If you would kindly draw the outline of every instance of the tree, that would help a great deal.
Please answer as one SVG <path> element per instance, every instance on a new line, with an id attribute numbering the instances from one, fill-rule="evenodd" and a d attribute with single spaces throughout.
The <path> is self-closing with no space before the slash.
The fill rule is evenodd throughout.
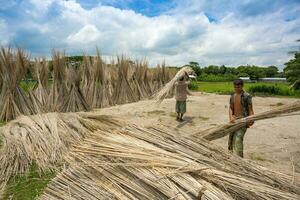
<path id="1" fill-rule="evenodd" d="M 83 62 L 84 56 L 66 56 L 65 58 L 67 62 Z"/>
<path id="2" fill-rule="evenodd" d="M 240 73 L 239 72 L 238 77 L 249 77 L 249 74 L 248 74 L 244 72 Z"/>
<path id="3" fill-rule="evenodd" d="M 219 67 L 214 65 L 210 65 L 210 66 L 204 68 L 204 72 L 207 74 L 212 74 L 216 75 L 220 73 Z"/>
<path id="4" fill-rule="evenodd" d="M 221 74 L 225 74 L 227 70 L 227 67 L 223 65 L 219 68 L 219 73 Z"/>
<path id="5" fill-rule="evenodd" d="M 191 61 L 190 63 L 189 61 L 189 66 L 193 69 L 197 76 L 200 76 L 202 72 L 202 71 L 198 62 Z"/>
<path id="6" fill-rule="evenodd" d="M 265 69 L 265 73 L 266 77 L 275 77 L 278 73 L 278 68 L 275 66 L 270 66 Z"/>
<path id="7" fill-rule="evenodd" d="M 287 81 L 291 83 L 292 84 L 292 88 L 297 89 L 295 90 L 300 90 L 300 51 L 294 53 L 294 59 L 292 59 L 286 63 L 285 64 L 284 73 L 287 79 Z"/>
<path id="8" fill-rule="evenodd" d="M 251 80 L 259 80 L 257 79 L 262 78 L 266 76 L 265 74 L 265 70 L 263 69 L 266 69 L 261 67 L 255 66 L 239 66 L 238 68 L 239 74 L 248 74 Z"/>
<path id="9" fill-rule="evenodd" d="M 237 69 L 238 68 L 231 67 L 227 67 L 226 70 L 226 74 L 230 74 L 237 75 L 239 73 Z"/>

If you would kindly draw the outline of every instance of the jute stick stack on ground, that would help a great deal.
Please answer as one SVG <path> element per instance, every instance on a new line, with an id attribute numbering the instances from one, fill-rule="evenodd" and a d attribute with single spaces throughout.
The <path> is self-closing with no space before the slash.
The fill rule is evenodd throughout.
<path id="1" fill-rule="evenodd" d="M 4 185 L 7 180 L 13 175 L 27 170 L 30 164 L 34 162 L 40 170 L 54 169 L 57 163 L 66 163 L 66 169 L 58 175 L 48 186 L 40 199 L 200 199 L 272 199 L 295 200 L 300 198 L 300 183 L 291 183 L 292 177 L 262 167 L 241 159 L 212 144 L 206 140 L 199 138 L 190 138 L 174 135 L 170 129 L 154 127 L 147 128 L 125 123 L 124 121 L 112 117 L 100 115 L 93 113 L 79 113 L 75 114 L 69 113 L 52 113 L 35 116 L 25 116 L 9 123 L 0 129 L 0 132 L 4 139 L 4 143 L 0 151 L 1 169 L 0 167 L 1 180 L 0 185 Z"/>
<path id="2" fill-rule="evenodd" d="M 80 65 L 82 73 L 82 82 L 81 87 L 86 100 L 89 106 L 93 108 L 95 107 L 93 103 L 93 101 L 95 94 L 95 89 L 96 75 L 97 75 L 95 71 L 96 69 L 91 60 L 90 57 L 86 56 L 83 56 L 83 61 L 81 65 Z M 100 59 L 98 57 L 94 59 Z"/>
<path id="3" fill-rule="evenodd" d="M 193 137 L 200 137 L 210 141 L 218 139 L 224 137 L 229 134 L 247 125 L 247 122 L 262 120 L 277 117 L 285 116 L 286 114 L 293 113 L 299 111 L 300 111 L 300 101 L 298 101 L 292 104 L 284 105 L 266 112 L 256 114 L 236 121 L 235 123 L 229 123 L 213 128 L 202 131 L 197 132 L 193 134 Z"/>
<path id="4" fill-rule="evenodd" d="M 81 80 L 81 74 L 80 70 L 73 67 L 69 67 L 67 70 L 68 93 L 63 97 L 61 104 L 59 104 L 59 111 L 62 112 L 71 112 L 86 111 L 90 110 L 90 108 L 84 96 L 80 86 Z"/>
<path id="5" fill-rule="evenodd" d="M 67 94 L 68 90 L 67 91 L 66 74 L 66 63 L 65 56 L 59 52 L 57 51 L 53 51 L 52 59 L 53 65 L 53 76 L 52 74 L 53 79 L 53 83 L 50 91 L 49 100 L 48 102 L 50 111 L 59 111 L 58 104 L 63 101 L 64 96 Z"/>
<path id="6" fill-rule="evenodd" d="M 295 200 L 300 197 L 300 186 L 289 183 L 291 177 L 252 164 L 232 155 L 202 139 L 196 140 L 175 136 L 167 130 L 159 128 L 144 128 L 133 125 L 127 125 L 126 127 L 113 131 L 98 130 L 86 138 L 83 142 L 71 149 L 69 154 L 65 158 L 70 167 L 55 178 L 48 186 L 40 199 L 202 199 L 284 199 Z"/>
<path id="7" fill-rule="evenodd" d="M 35 59 L 34 63 L 32 63 L 31 72 L 32 75 L 36 82 L 35 86 L 33 87 L 32 91 L 29 91 L 29 96 L 31 100 L 31 101 L 36 107 L 37 113 L 45 112 L 48 111 L 48 102 L 49 98 L 48 79 L 49 68 L 48 63 L 45 58 L 41 59 Z"/>
<path id="8" fill-rule="evenodd" d="M 0 96 L 0 121 L 8 121 L 13 119 L 22 114 L 30 115 L 35 113 L 35 110 L 28 97 L 23 90 L 19 85 L 19 84 L 25 76 L 29 64 L 27 56 L 28 57 L 26 53 L 20 49 L 14 51 L 8 48 L 1 48 L 0 57 L 0 74 L 2 82 L 2 86 Z"/>
<path id="9" fill-rule="evenodd" d="M 132 68 L 131 64 L 127 58 L 123 57 L 119 57 L 117 62 L 118 78 L 114 89 L 113 98 L 115 104 L 121 104 L 135 102 L 139 100 L 138 97 L 134 91 L 131 84 L 131 80 L 132 76 L 131 69 Z"/>

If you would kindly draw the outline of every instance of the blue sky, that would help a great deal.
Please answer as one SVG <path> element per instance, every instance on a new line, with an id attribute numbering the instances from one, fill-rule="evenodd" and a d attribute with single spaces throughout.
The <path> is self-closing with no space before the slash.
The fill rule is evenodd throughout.
<path id="1" fill-rule="evenodd" d="M 276 65 L 282 68 L 283 64 L 291 57 L 286 53 L 300 45 L 294 41 L 300 38 L 300 0 L 246 0 L 242 1 L 230 0 L 188 0 L 184 1 L 178 0 L 78 0 L 0 0 L 0 44 L 22 47 L 28 50 L 32 57 L 41 56 L 49 57 L 53 48 L 64 50 L 71 55 L 86 53 L 95 54 L 96 45 L 101 50 L 102 54 L 108 57 L 123 54 L 135 58 L 147 58 L 152 65 L 164 60 L 170 65 L 181 65 L 191 61 L 196 61 L 203 65 L 213 64 L 234 66 L 247 64 L 264 65 Z"/>

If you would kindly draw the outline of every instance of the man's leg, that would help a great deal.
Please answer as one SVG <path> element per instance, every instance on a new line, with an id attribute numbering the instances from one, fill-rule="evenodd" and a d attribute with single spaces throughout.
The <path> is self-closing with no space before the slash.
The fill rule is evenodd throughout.
<path id="1" fill-rule="evenodd" d="M 176 101 L 175 110 L 177 114 L 177 115 L 176 119 L 179 120 L 180 118 L 180 114 L 179 103 L 180 102 Z"/>
<path id="2" fill-rule="evenodd" d="M 228 150 L 231 152 L 233 152 L 233 140 L 235 132 L 234 133 L 230 133 L 228 141 Z"/>
<path id="3" fill-rule="evenodd" d="M 182 101 L 181 104 L 181 119 L 180 117 L 181 121 L 183 121 L 183 116 L 186 111 L 186 101 Z"/>
<path id="4" fill-rule="evenodd" d="M 183 118 L 184 113 L 180 113 L 180 119 L 182 122 Z"/>
<path id="5" fill-rule="evenodd" d="M 237 155 L 241 157 L 243 157 L 243 139 L 246 132 L 247 128 L 241 128 L 241 129 L 235 132 L 233 139 L 233 152 Z"/>

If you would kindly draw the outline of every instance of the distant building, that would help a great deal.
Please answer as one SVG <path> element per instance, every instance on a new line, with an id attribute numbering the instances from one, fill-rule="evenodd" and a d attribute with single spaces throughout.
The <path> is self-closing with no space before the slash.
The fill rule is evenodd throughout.
<path id="1" fill-rule="evenodd" d="M 267 82 L 274 83 L 283 82 L 287 82 L 286 78 L 261 78 L 257 81 L 262 82 Z M 245 82 L 258 82 L 255 80 L 251 80 L 250 77 L 238 77 L 241 79 Z"/>
<path id="2" fill-rule="evenodd" d="M 239 79 L 241 79 L 245 82 L 251 82 L 253 81 L 249 78 L 251 77 L 239 77 Z"/>
<path id="3" fill-rule="evenodd" d="M 272 83 L 281 82 L 287 82 L 286 78 L 260 78 L 259 81 L 264 82 L 274 82 Z"/>

